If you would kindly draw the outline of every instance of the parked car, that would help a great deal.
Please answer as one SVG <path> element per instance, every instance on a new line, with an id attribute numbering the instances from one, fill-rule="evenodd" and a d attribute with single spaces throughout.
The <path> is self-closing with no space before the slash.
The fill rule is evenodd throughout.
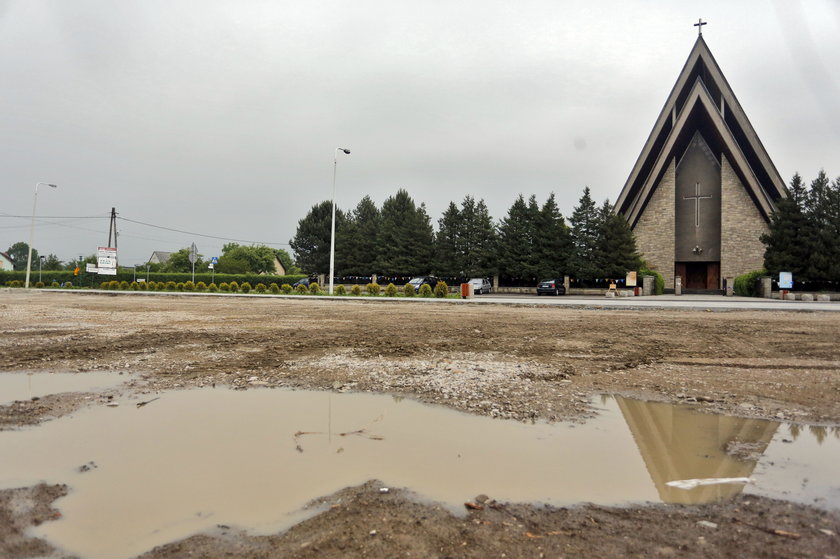
<path id="1" fill-rule="evenodd" d="M 547 279 L 541 281 L 538 285 L 536 290 L 538 295 L 548 294 L 555 295 L 565 295 L 566 290 L 562 279 Z"/>
<path id="2" fill-rule="evenodd" d="M 422 276 L 413 278 L 408 283 L 413 286 L 416 293 L 418 293 L 422 285 L 429 285 L 433 290 L 439 280 L 433 276 Z"/>
<path id="3" fill-rule="evenodd" d="M 472 287 L 474 294 L 479 294 L 490 293 L 492 288 L 491 284 L 489 280 L 485 278 L 473 278 L 468 281 Z"/>
<path id="4" fill-rule="evenodd" d="M 296 288 L 301 285 L 309 287 L 310 283 L 310 279 L 308 278 L 302 278 L 294 283 L 291 287 Z"/>

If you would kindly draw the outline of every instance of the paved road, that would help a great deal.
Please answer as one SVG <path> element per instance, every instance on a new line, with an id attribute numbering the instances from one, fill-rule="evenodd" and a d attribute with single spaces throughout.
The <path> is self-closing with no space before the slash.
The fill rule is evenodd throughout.
<path id="1" fill-rule="evenodd" d="M 519 295 L 489 294 L 474 297 L 468 302 L 541 305 L 576 306 L 616 308 L 675 308 L 729 310 L 783 310 L 840 312 L 840 301 L 820 302 L 787 301 L 744 297 L 727 297 L 712 295 L 665 295 L 645 297 L 608 298 L 603 296 L 562 296 L 556 297 L 529 295 Z"/>

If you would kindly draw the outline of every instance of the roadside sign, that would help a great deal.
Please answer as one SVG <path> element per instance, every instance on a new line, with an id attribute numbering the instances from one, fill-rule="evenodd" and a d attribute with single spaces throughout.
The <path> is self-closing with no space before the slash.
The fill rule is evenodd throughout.
<path id="1" fill-rule="evenodd" d="M 89 273 L 98 273 L 98 268 L 96 264 L 88 263 L 86 265 L 86 272 Z"/>
<path id="2" fill-rule="evenodd" d="M 218 263 L 218 257 L 214 256 L 215 257 L 211 257 L 211 263 L 215 265 L 216 264 Z"/>
<path id="3" fill-rule="evenodd" d="M 625 285 L 628 287 L 635 287 L 637 284 L 637 272 L 635 271 L 629 271 L 626 275 L 626 280 Z"/>
<path id="4" fill-rule="evenodd" d="M 208 269 L 214 269 L 214 264 L 211 262 L 212 263 L 208 264 Z"/>
<path id="5" fill-rule="evenodd" d="M 195 243 L 192 243 L 190 250 L 189 256 L 189 260 L 191 264 L 195 264 L 197 260 L 197 249 Z"/>
<path id="6" fill-rule="evenodd" d="M 780 289 L 793 289 L 793 278 L 791 272 L 780 272 L 779 277 L 778 284 Z"/>
<path id="7" fill-rule="evenodd" d="M 97 273 L 107 275 L 116 275 L 117 265 L 117 249 L 110 247 L 97 247 L 97 266 L 98 270 Z"/>

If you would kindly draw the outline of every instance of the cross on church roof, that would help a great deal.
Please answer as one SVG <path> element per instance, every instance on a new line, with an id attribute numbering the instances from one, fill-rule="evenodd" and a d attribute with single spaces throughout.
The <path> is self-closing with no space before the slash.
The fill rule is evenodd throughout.
<path id="1" fill-rule="evenodd" d="M 702 36 L 702 26 L 707 24 L 707 22 L 702 22 L 702 18 L 698 18 L 698 23 L 696 23 L 692 25 L 698 27 L 698 36 Z"/>

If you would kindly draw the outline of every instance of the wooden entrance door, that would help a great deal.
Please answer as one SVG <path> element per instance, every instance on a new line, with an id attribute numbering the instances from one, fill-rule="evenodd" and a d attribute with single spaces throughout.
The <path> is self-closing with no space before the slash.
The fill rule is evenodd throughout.
<path id="1" fill-rule="evenodd" d="M 682 287 L 685 289 L 708 290 L 716 290 L 720 289 L 720 262 L 677 262 L 675 265 L 675 275 L 682 277 Z"/>

